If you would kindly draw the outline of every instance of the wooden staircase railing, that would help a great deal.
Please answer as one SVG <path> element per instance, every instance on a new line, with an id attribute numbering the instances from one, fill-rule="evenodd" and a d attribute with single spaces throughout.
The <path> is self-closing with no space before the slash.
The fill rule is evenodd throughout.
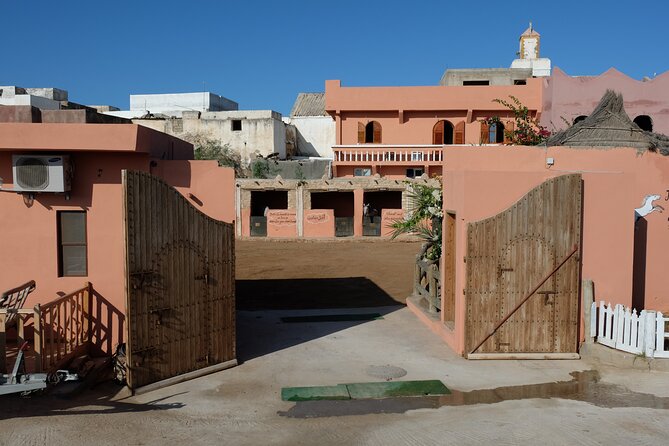
<path id="1" fill-rule="evenodd" d="M 428 311 L 433 314 L 441 311 L 440 275 L 440 273 L 437 265 L 423 260 L 418 256 L 415 263 L 414 284 L 414 291 L 415 295 L 425 298 L 428 304 Z"/>
<path id="2" fill-rule="evenodd" d="M 34 337 L 35 371 L 47 371 L 55 369 L 61 364 L 74 356 L 87 352 L 91 342 L 92 331 L 90 314 L 93 295 L 91 282 L 87 282 L 83 288 L 42 305 L 38 304 L 32 309 L 0 309 L 0 370 L 6 370 L 6 322 L 10 315 L 16 314 L 17 339 L 19 346 L 25 338 L 25 328 L 32 319 Z"/>

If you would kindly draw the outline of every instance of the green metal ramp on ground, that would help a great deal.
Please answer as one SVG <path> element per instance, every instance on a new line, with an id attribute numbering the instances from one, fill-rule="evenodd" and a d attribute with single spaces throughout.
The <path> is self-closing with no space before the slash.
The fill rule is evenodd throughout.
<path id="1" fill-rule="evenodd" d="M 335 400 L 366 399 L 374 399 L 404 397 L 429 396 L 447 395 L 451 393 L 447 387 L 439 380 L 422 380 L 418 381 L 403 381 L 340 384 L 332 386 L 290 387 L 282 388 L 281 395 L 282 400 L 295 402 L 302 401 Z"/>

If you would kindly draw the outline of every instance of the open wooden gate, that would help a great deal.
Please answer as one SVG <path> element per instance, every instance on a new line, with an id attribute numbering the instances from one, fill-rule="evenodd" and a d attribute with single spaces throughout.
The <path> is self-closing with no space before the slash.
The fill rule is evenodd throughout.
<path id="1" fill-rule="evenodd" d="M 468 225 L 466 269 L 466 331 L 465 348 L 470 358 L 482 353 L 576 353 L 578 344 L 580 255 L 582 198 L 581 175 L 573 174 L 550 179 L 532 190 L 511 207 L 495 216 Z"/>
<path id="2" fill-rule="evenodd" d="M 144 172 L 123 171 L 126 256 L 127 356 L 127 382 L 131 389 L 208 368 L 212 371 L 235 360 L 234 240 L 233 225 L 212 219 L 195 208 L 175 189 L 156 177 Z"/>

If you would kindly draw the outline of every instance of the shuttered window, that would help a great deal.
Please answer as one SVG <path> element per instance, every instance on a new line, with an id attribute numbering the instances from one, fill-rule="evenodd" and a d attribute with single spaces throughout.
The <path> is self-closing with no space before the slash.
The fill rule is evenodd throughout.
<path id="1" fill-rule="evenodd" d="M 82 211 L 57 211 L 57 218 L 58 244 L 58 268 L 60 277 L 73 276 L 87 276 L 87 245 L 86 222 L 86 212 Z"/>
<path id="2" fill-rule="evenodd" d="M 358 123 L 358 143 L 370 143 L 381 144 L 381 125 L 375 121 L 371 121 L 363 126 L 363 123 Z"/>
<path id="3" fill-rule="evenodd" d="M 464 121 L 460 121 L 455 127 L 454 144 L 465 144 L 465 123 Z"/>
<path id="4" fill-rule="evenodd" d="M 452 123 L 446 120 L 442 120 L 437 122 L 433 128 L 433 144 L 438 145 L 447 144 L 445 145 L 454 144 L 454 128 Z"/>

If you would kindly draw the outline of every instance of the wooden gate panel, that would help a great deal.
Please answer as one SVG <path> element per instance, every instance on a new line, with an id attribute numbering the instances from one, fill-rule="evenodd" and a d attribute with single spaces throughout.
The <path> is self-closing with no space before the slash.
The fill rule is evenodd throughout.
<path id="1" fill-rule="evenodd" d="M 230 360 L 235 359 L 234 278 L 234 237 L 232 225 L 211 219 L 192 206 L 178 191 L 157 178 L 143 172 L 123 171 L 126 241 L 126 298 L 128 325 L 127 347 L 128 365 L 128 386 L 135 388 Z"/>
<path id="2" fill-rule="evenodd" d="M 581 242 L 581 176 L 575 174 L 553 178 L 536 187 L 508 209 L 490 218 L 469 224 L 467 236 L 466 309 L 465 346 L 470 353 L 528 294 L 548 274 Z M 580 261 L 577 255 L 572 257 L 562 266 L 488 339 L 477 349 L 477 353 L 564 353 L 577 351 L 578 304 Z"/>

